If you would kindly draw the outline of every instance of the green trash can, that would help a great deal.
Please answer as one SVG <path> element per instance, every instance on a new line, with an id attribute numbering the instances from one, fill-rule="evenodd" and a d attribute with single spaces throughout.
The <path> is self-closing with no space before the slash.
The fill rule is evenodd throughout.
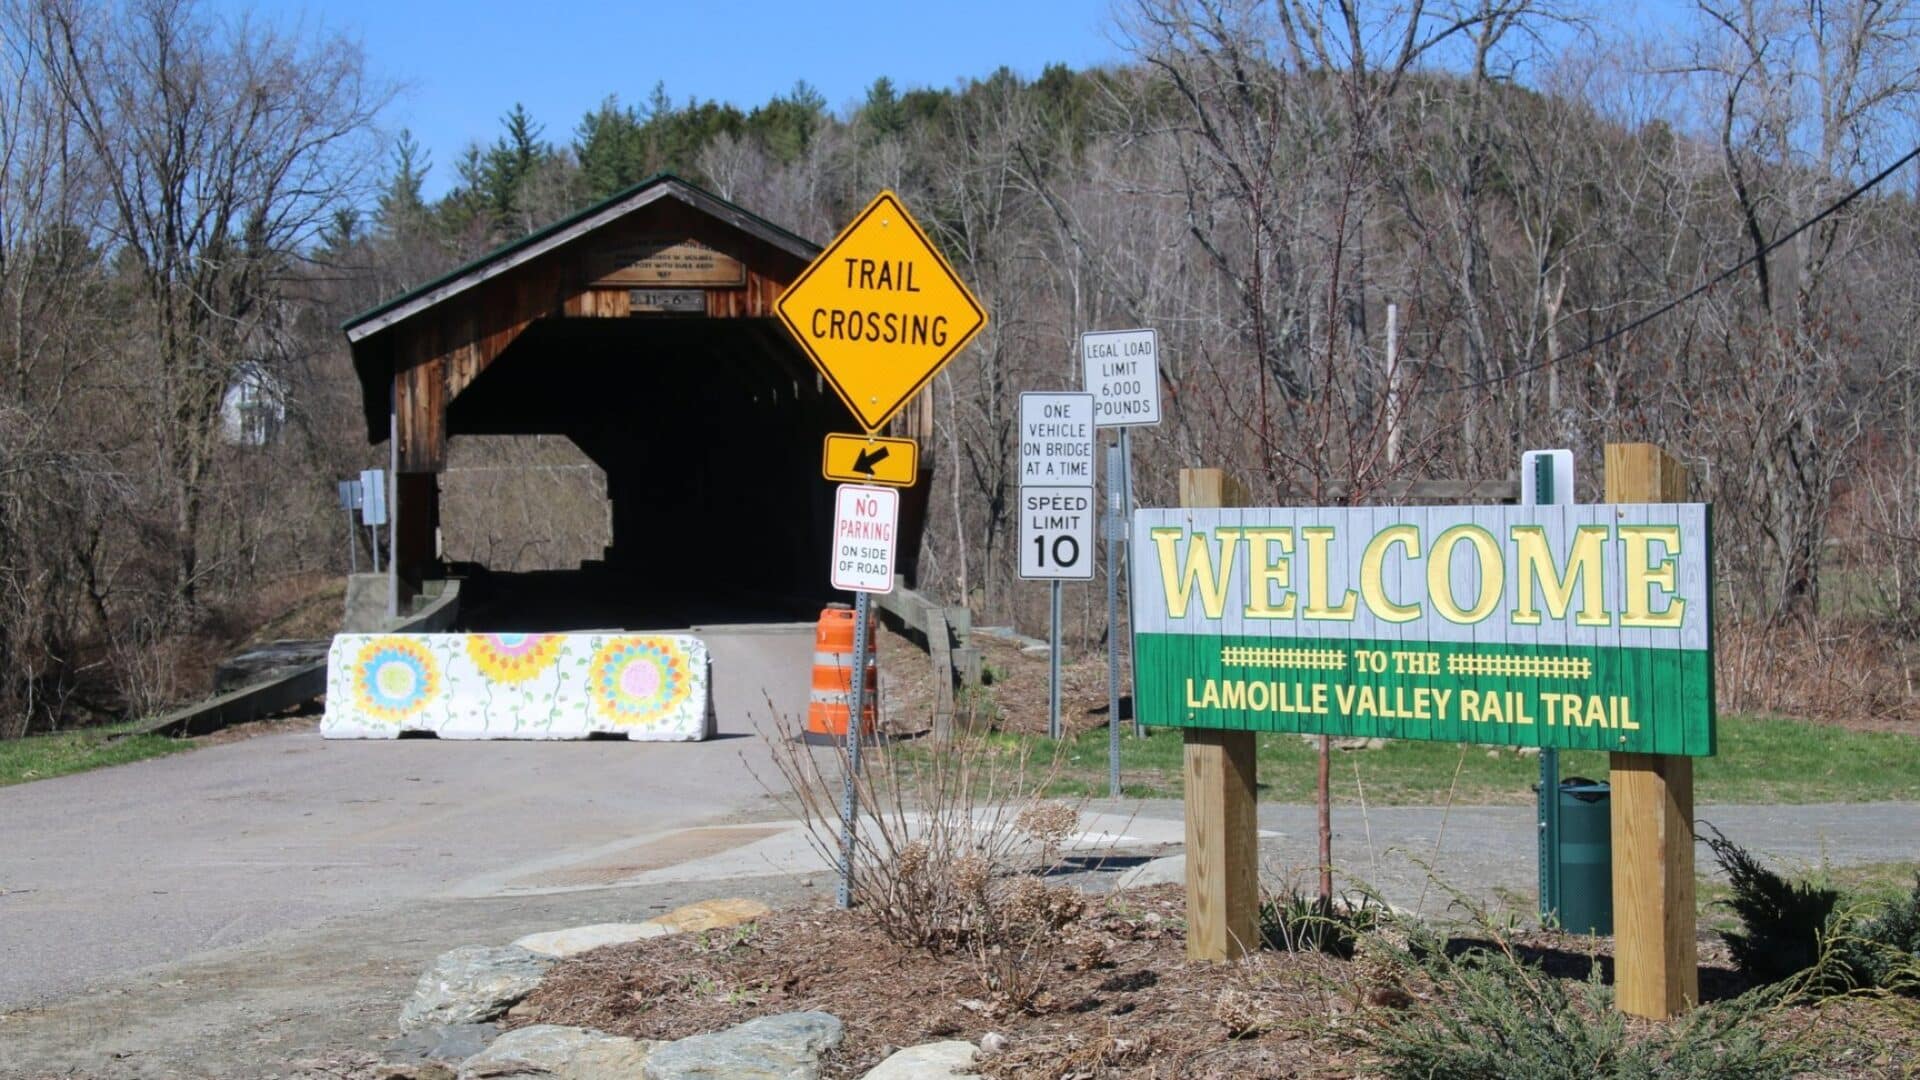
<path id="1" fill-rule="evenodd" d="M 1558 914 L 1560 926 L 1569 932 L 1611 936 L 1613 930 L 1611 855 L 1610 785 L 1573 776 L 1560 782 L 1558 803 L 1559 833 L 1554 853 L 1560 891 Z"/>

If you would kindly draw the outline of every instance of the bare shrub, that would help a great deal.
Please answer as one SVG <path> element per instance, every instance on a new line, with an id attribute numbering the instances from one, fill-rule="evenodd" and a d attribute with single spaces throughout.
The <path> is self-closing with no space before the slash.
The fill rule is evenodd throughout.
<path id="1" fill-rule="evenodd" d="M 1840 721 L 1908 721 L 1920 715 L 1920 696 L 1915 692 L 1903 641 L 1870 627 L 1835 618 L 1801 623 L 1774 624 L 1744 620 L 1728 620 L 1717 630 L 1716 667 L 1718 702 L 1723 711 L 1781 715 Z M 1879 677 L 1862 677 L 1865 672 L 1879 672 Z"/>
<path id="2" fill-rule="evenodd" d="M 864 750 L 855 784 L 860 810 L 851 859 L 854 910 L 894 943 L 931 952 L 967 956 L 992 1008 L 1032 1012 L 1046 1007 L 1045 975 L 1060 963 L 1097 965 L 1105 961 L 1107 944 L 1095 936 L 1072 932 L 1087 910 L 1087 898 L 1076 887 L 1047 881 L 1079 826 L 1080 806 L 1042 796 L 1059 763 L 1034 761 L 1031 741 L 1012 747 L 987 735 L 965 734 L 940 748 L 881 741 Z M 812 846 L 829 863 L 840 861 L 843 781 L 848 765 L 846 749 L 808 746 L 784 721 L 772 735 L 780 784 L 766 786 L 805 823 Z"/>

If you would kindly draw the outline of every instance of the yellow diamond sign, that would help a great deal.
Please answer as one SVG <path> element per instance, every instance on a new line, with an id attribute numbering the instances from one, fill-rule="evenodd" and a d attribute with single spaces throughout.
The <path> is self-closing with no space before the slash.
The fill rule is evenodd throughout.
<path id="1" fill-rule="evenodd" d="M 868 433 L 883 427 L 986 323 L 985 312 L 892 192 L 883 190 L 784 292 L 776 306 L 782 321 Z"/>

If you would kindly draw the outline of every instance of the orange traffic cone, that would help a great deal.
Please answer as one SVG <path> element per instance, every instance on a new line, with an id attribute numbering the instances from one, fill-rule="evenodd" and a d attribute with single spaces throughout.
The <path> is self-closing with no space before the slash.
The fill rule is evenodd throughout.
<path id="1" fill-rule="evenodd" d="M 810 698 L 805 735 L 808 742 L 838 742 L 847 734 L 854 658 L 855 612 L 847 605 L 833 604 L 823 610 L 817 623 Z M 871 737 L 876 728 L 876 707 L 877 690 L 873 628 L 870 620 L 868 628 L 867 667 L 863 681 L 862 738 Z"/>

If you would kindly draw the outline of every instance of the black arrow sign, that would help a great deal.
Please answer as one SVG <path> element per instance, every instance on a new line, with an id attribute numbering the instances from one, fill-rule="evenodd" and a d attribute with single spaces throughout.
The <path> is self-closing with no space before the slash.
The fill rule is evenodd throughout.
<path id="1" fill-rule="evenodd" d="M 890 450 L 883 446 L 876 450 L 870 449 L 862 450 L 857 457 L 851 470 L 872 477 L 875 471 L 875 466 L 890 455 Z"/>

